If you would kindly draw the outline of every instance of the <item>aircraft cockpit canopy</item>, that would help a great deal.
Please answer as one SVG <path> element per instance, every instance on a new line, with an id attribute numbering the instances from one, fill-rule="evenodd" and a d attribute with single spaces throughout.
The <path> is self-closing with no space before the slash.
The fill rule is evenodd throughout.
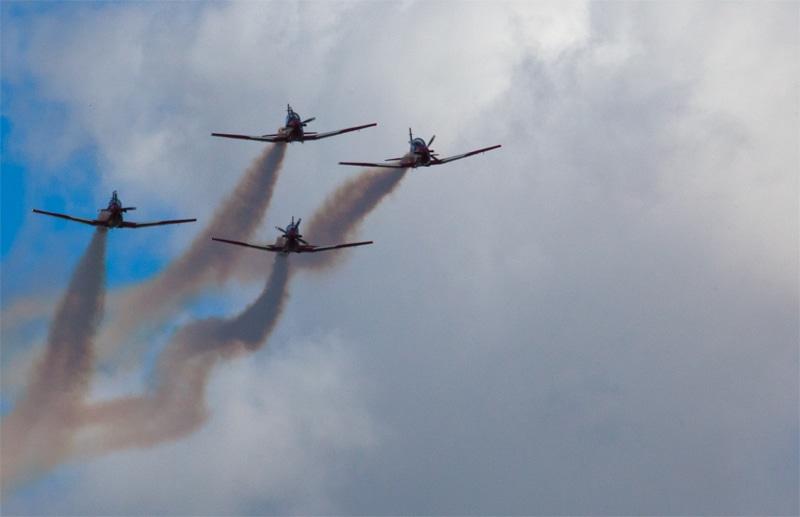
<path id="1" fill-rule="evenodd" d="M 300 121 L 300 116 L 296 113 L 293 111 L 289 110 L 286 117 L 286 123 L 288 126 L 291 121 Z"/>

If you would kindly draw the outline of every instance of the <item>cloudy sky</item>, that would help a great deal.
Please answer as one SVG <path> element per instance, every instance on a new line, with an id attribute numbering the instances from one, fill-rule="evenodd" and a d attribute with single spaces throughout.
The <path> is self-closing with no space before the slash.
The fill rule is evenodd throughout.
<path id="1" fill-rule="evenodd" d="M 264 349 L 216 366 L 205 396 L 210 418 L 201 429 L 180 440 L 64 462 L 2 497 L 6 514 L 695 514 L 798 514 L 798 500 L 798 224 L 800 7 L 794 2 L 632 3 L 403 2 L 81 3 L 2 3 L 2 202 L 3 414 L 10 414 L 43 344 L 53 309 L 91 238 L 90 228 L 29 214 L 32 207 L 91 216 L 115 188 L 139 218 L 198 217 L 196 225 L 112 232 L 107 239 L 108 298 L 154 276 L 184 251 L 264 146 L 208 137 L 212 131 L 263 134 L 280 126 L 287 101 L 319 131 L 372 122 L 379 127 L 289 148 L 274 196 L 255 240 L 268 243 L 291 216 L 309 217 L 336 187 L 360 171 L 336 165 L 337 160 L 377 161 L 404 153 L 409 125 L 445 156 L 501 142 L 503 149 L 441 167 L 413 170 L 364 222 L 357 237 L 375 240 L 375 245 L 346 252 L 335 268 L 292 276 L 288 305 Z M 209 288 L 152 333 L 134 362 L 102 365 L 92 379 L 91 400 L 100 401 L 151 389 L 154 359 L 177 328 L 204 316 L 234 317 L 257 296 L 264 282 L 249 272 Z"/>

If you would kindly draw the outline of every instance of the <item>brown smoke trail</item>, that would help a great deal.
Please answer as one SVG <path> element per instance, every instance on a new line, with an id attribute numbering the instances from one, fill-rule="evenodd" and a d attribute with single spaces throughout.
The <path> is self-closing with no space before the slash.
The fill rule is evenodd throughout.
<path id="1" fill-rule="evenodd" d="M 178 331 L 159 359 L 156 388 L 153 393 L 100 403 L 86 409 L 82 423 L 90 429 L 76 453 L 92 455 L 132 447 L 145 447 L 184 436 L 195 430 L 206 420 L 205 391 L 211 370 L 216 363 L 258 349 L 265 341 L 274 328 L 282 312 L 286 300 L 289 271 L 287 258 L 279 255 L 275 259 L 270 276 L 260 296 L 238 316 L 230 319 L 212 318 L 192 323 Z"/>
<path id="2" fill-rule="evenodd" d="M 196 293 L 209 283 L 222 281 L 230 275 L 241 255 L 225 247 L 209 247 L 210 236 L 216 234 L 237 235 L 236 239 L 247 240 L 259 225 L 270 202 L 286 150 L 284 143 L 265 148 L 247 170 L 231 194 L 217 210 L 203 232 L 195 238 L 190 248 L 166 270 L 154 279 L 117 294 L 111 299 L 107 319 L 98 341 L 103 347 L 97 350 L 100 355 L 113 355 L 122 345 L 127 345 L 126 358 L 131 359 L 137 350 L 126 340 L 137 329 L 146 325 L 155 326 L 179 308 L 182 302 Z M 2 311 L 2 332 L 7 338 L 10 330 L 33 319 L 46 316 L 51 308 L 47 299 L 31 298 L 12 305 Z M 12 339 L 8 344 L 4 342 L 2 385 L 7 394 L 18 388 L 16 381 L 22 377 L 17 372 L 27 367 L 26 354 L 16 354 L 14 349 L 32 345 L 24 341 L 17 343 Z"/>
<path id="3" fill-rule="evenodd" d="M 87 392 L 94 358 L 92 341 L 101 320 L 105 294 L 105 271 L 106 229 L 98 229 L 77 266 L 66 292 L 62 298 L 51 325 L 44 354 L 36 366 L 25 393 L 0 426 L 0 441 L 3 491 L 58 463 L 70 451 L 72 434 L 83 399 Z"/>
<path id="4" fill-rule="evenodd" d="M 0 358 L 0 390 L 8 399 L 15 399 L 17 394 L 24 387 L 33 359 L 38 356 L 39 341 L 40 337 L 34 337 L 27 331 L 32 325 L 45 321 L 53 315 L 57 299 L 50 293 L 19 298 L 11 302 L 0 311 L 0 334 L 2 338 Z"/>
<path id="5" fill-rule="evenodd" d="M 333 265 L 338 254 L 334 252 L 321 260 L 305 261 L 306 256 L 276 257 L 267 284 L 258 299 L 239 315 L 230 319 L 213 318 L 193 323 L 178 331 L 159 359 L 156 387 L 152 393 L 104 402 L 86 408 L 81 424 L 87 429 L 75 451 L 76 455 L 96 455 L 127 448 L 146 447 L 188 435 L 204 423 L 208 415 L 205 403 L 205 391 L 211 371 L 216 363 L 259 348 L 265 342 L 281 315 L 286 298 L 290 270 L 287 265 L 290 260 L 299 266 L 315 269 Z M 312 216 L 308 234 L 328 242 L 337 242 L 352 235 L 366 216 L 398 186 L 406 171 L 369 170 L 348 181 L 334 192 Z"/>
<path id="6" fill-rule="evenodd" d="M 150 281 L 138 286 L 122 298 L 116 308 L 114 318 L 103 333 L 101 342 L 105 345 L 120 346 L 130 334 L 143 324 L 155 325 L 178 309 L 186 299 L 197 293 L 210 283 L 224 281 L 232 272 L 242 252 L 230 246 L 214 246 L 209 238 L 221 235 L 238 240 L 246 240 L 250 238 L 261 222 L 271 199 L 286 150 L 286 144 L 276 144 L 266 148 L 252 163 L 234 190 L 216 211 L 211 221 L 195 239 L 188 250 L 173 262 L 167 269 Z"/>
<path id="7" fill-rule="evenodd" d="M 77 453 L 94 455 L 131 447 L 146 447 L 185 436 L 195 430 L 206 420 L 205 391 L 212 368 L 218 362 L 257 348 L 267 339 L 281 314 L 286 297 L 289 276 L 288 261 L 295 261 L 298 265 L 316 269 L 334 264 L 336 252 L 320 260 L 303 262 L 306 256 L 276 256 L 269 279 L 259 298 L 238 316 L 226 320 L 215 318 L 193 323 L 178 331 L 159 360 L 156 389 L 152 394 L 124 398 L 98 404 L 87 409 L 84 423 L 89 429 Z M 352 235 L 366 216 L 389 194 L 395 189 L 406 173 L 406 169 L 397 171 L 369 170 L 348 181 L 334 192 L 312 216 L 308 233 L 326 242 L 337 242 Z"/>
<path id="8" fill-rule="evenodd" d="M 349 180 L 328 196 L 323 204 L 313 215 L 304 233 L 316 244 L 323 245 L 340 243 L 353 238 L 359 226 L 366 216 L 387 196 L 393 192 L 409 169 L 370 169 Z M 318 270 L 332 265 L 342 258 L 343 254 L 339 252 L 323 252 L 298 256 L 297 265 L 300 267 Z"/>

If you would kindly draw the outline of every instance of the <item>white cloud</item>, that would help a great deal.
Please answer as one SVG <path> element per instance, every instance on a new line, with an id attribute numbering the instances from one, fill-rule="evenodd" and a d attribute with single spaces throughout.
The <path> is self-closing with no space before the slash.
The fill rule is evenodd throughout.
<path id="1" fill-rule="evenodd" d="M 382 122 L 380 139 L 396 152 L 404 147 L 405 129 L 411 123 L 424 132 L 440 131 L 442 139 L 457 136 L 460 126 L 475 122 L 474 115 L 508 89 L 509 70 L 524 53 L 537 45 L 537 30 L 544 26 L 541 46 L 552 51 L 574 44 L 575 37 L 567 29 L 583 24 L 580 3 L 560 14 L 549 6 L 541 14 L 517 3 L 500 10 L 478 2 L 461 4 L 458 17 L 451 17 L 452 6 L 446 3 L 422 4 L 239 4 L 194 9 L 177 5 L 124 6 L 62 11 L 37 21 L 27 45 L 20 45 L 20 67 L 38 81 L 41 97 L 67 106 L 65 127 L 48 127 L 49 143 L 93 141 L 100 159 L 102 193 L 115 184 L 133 196 L 170 203 L 180 191 L 212 203 L 256 150 L 255 145 L 216 141 L 208 136 L 214 130 L 269 132 L 280 124 L 284 102 L 292 102 L 304 113 L 315 113 L 320 128 L 362 122 L 363 116 Z M 28 121 L 26 126 L 35 136 L 28 149 L 42 148 L 38 124 Z M 335 165 L 336 159 L 326 151 L 326 164 Z M 349 145 L 362 140 L 345 139 Z"/>
<path id="2" fill-rule="evenodd" d="M 198 515 L 263 513 L 253 505 L 263 505 L 279 513 L 323 513 L 333 511 L 336 503 L 329 498 L 329 488 L 337 484 L 340 474 L 338 464 L 370 453 L 379 443 L 378 430 L 364 408 L 366 381 L 348 345 L 332 334 L 312 341 L 295 340 L 289 343 L 273 343 L 270 351 L 220 365 L 208 390 L 209 405 L 214 409 L 210 421 L 203 429 L 185 440 L 148 449 L 116 453 L 90 462 L 77 469 L 78 480 L 56 507 L 43 502 L 37 511 L 76 514 L 189 514 Z M 20 507 L 9 506 L 9 512 L 25 511 Z"/>
<path id="3" fill-rule="evenodd" d="M 791 4 L 573 4 L 565 10 L 545 4 L 411 3 L 397 4 L 213 4 L 200 10 L 172 4 L 109 8 L 76 16 L 70 29 L 53 20 L 33 38 L 28 62 L 51 97 L 70 106 L 79 122 L 63 137 L 97 142 L 107 185 L 124 182 L 135 198 L 184 203 L 209 213 L 259 147 L 207 138 L 211 130 L 258 132 L 273 129 L 287 100 L 322 129 L 376 120 L 380 127 L 336 140 L 291 147 L 268 222 L 307 214 L 350 172 L 333 165 L 340 159 L 381 159 L 401 151 L 409 124 L 421 135 L 437 134 L 437 150 L 447 154 L 498 141 L 504 149 L 437 169 L 412 171 L 398 190 L 366 221 L 362 233 L 377 245 L 351 253 L 335 274 L 295 277 L 286 316 L 271 342 L 300 354 L 247 359 L 220 370 L 211 389 L 212 423 L 196 435 L 178 444 L 89 462 L 69 489 L 78 496 L 96 492 L 98 479 L 117 479 L 120 485 L 106 489 L 100 512 L 145 512 L 168 507 L 176 512 L 323 513 L 797 513 L 797 145 L 798 10 Z M 339 329 L 348 344 L 331 349 L 296 343 L 296 336 Z M 186 492 L 146 492 L 180 478 Z M 78 109 L 96 96 L 101 110 Z"/>

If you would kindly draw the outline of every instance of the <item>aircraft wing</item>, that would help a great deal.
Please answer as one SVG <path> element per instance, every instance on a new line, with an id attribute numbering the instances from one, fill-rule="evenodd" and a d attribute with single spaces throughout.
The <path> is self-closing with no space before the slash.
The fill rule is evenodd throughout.
<path id="1" fill-rule="evenodd" d="M 437 159 L 430 164 L 435 165 L 442 164 L 461 159 L 478 154 L 482 153 L 502 147 L 501 145 L 496 145 L 472 151 L 462 154 L 448 157 L 440 159 Z"/>
<path id="2" fill-rule="evenodd" d="M 407 166 L 396 164 L 377 163 L 359 162 L 339 162 L 340 165 L 345 165 L 367 167 L 377 167 L 386 168 L 401 169 L 408 168 Z"/>
<path id="3" fill-rule="evenodd" d="M 317 140 L 341 134 L 354 131 L 360 130 L 365 128 L 372 127 L 377 125 L 377 123 L 370 123 L 372 124 L 367 124 L 333 131 L 320 133 L 305 133 L 304 140 Z"/>
<path id="4" fill-rule="evenodd" d="M 35 209 L 33 209 L 33 212 L 60 218 L 94 226 L 103 226 L 106 224 L 99 221 L 87 219 L 79 218 L 63 214 L 51 212 Z"/>
<path id="5" fill-rule="evenodd" d="M 212 240 L 226 243 L 231 244 L 263 250 L 267 251 L 278 252 L 282 251 L 282 248 L 277 246 L 271 245 L 261 246 L 238 241 L 212 237 Z"/>
<path id="6" fill-rule="evenodd" d="M 363 242 L 358 242 L 342 244 L 329 246 L 324 246 L 316 247 L 310 250 L 305 250 L 308 252 L 315 252 L 331 250 L 336 249 L 359 246 L 373 244 L 373 241 L 361 241 Z"/>
<path id="7" fill-rule="evenodd" d="M 194 218 L 190 219 L 168 220 L 154 222 L 140 223 L 125 221 L 121 223 L 121 228 L 138 228 L 154 226 L 163 225 L 179 224 L 193 222 L 197 220 Z"/>
<path id="8" fill-rule="evenodd" d="M 287 139 L 285 135 L 275 134 L 270 134 L 258 136 L 243 135 L 237 134 L 216 133 L 212 133 L 211 136 L 230 138 L 237 139 L 257 141 L 279 143 L 286 143 Z"/>

